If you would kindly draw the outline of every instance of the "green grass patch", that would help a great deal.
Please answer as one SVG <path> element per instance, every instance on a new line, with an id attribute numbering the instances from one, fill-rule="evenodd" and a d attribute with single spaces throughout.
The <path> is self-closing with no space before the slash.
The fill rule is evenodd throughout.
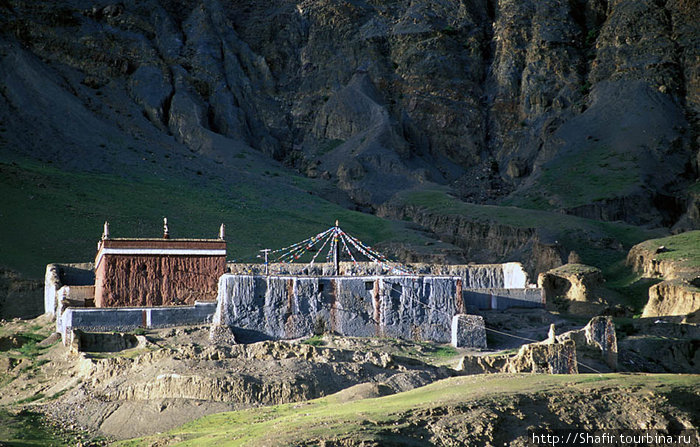
<path id="1" fill-rule="evenodd" d="M 646 392 L 666 386 L 680 386 L 698 388 L 698 378 L 693 376 L 663 375 L 626 375 L 620 374 L 584 375 L 488 375 L 458 377 L 442 380 L 427 386 L 391 396 L 347 402 L 339 402 L 332 396 L 307 402 L 217 414 L 198 419 L 166 434 L 135 440 L 120 442 L 116 446 L 148 446 L 159 440 L 171 440 L 173 446 L 306 445 L 310 442 L 345 438 L 351 436 L 353 440 L 376 439 L 387 434 L 386 427 L 395 427 L 405 421 L 405 415 L 418 411 L 470 402 L 506 402 L 514 393 L 550 393 L 554 395 L 563 390 L 585 393 L 592 389 L 627 388 L 632 392 Z"/>
<path id="2" fill-rule="evenodd" d="M 682 267 L 690 269 L 700 269 L 700 229 L 662 238 L 645 241 L 642 245 L 647 250 L 654 251 L 659 247 L 664 246 L 667 250 L 655 254 L 654 257 L 659 260 L 676 262 Z"/>
<path id="3" fill-rule="evenodd" d="M 331 152 L 344 143 L 345 141 L 341 139 L 332 139 L 324 142 L 323 144 L 319 145 L 317 152 L 317 156 L 321 156 Z"/>
<path id="4" fill-rule="evenodd" d="M 64 389 L 55 393 L 47 398 L 49 400 L 55 400 L 61 397 L 67 392 L 70 390 L 68 389 Z"/>
<path id="5" fill-rule="evenodd" d="M 87 440 L 83 434 L 60 431 L 51 427 L 40 413 L 34 412 L 26 409 L 22 410 L 17 413 L 12 413 L 0 408 L 0 445 L 4 446 L 23 447 L 61 447 L 75 446 L 82 439 L 83 444 Z M 85 445 L 91 445 L 88 441 Z"/>
<path id="6" fill-rule="evenodd" d="M 326 343 L 322 336 L 320 335 L 316 335 L 302 341 L 301 343 L 313 346 L 324 346 Z"/>
<path id="7" fill-rule="evenodd" d="M 232 184 L 217 180 L 203 180 L 199 183 L 174 177 L 159 177 L 130 173 L 130 178 L 115 175 L 86 172 L 70 172 L 32 161 L 22 161 L 11 164 L 0 163 L 0 263 L 31 277 L 42 278 L 46 264 L 52 262 L 82 262 L 92 260 L 105 220 L 110 221 L 112 237 L 161 237 L 163 216 L 168 216 L 172 237 L 216 237 L 220 222 L 227 224 L 228 259 L 254 261 L 259 249 L 283 247 L 326 229 L 338 218 L 343 228 L 371 244 L 392 239 L 398 229 L 391 223 L 376 217 L 348 210 L 312 194 L 315 183 L 305 178 L 289 175 L 262 179 L 255 175 L 256 167 L 237 183 Z"/>
<path id="8" fill-rule="evenodd" d="M 544 164 L 534 186 L 503 202 L 506 205 L 537 209 L 552 209 L 556 207 L 572 208 L 611 198 L 629 195 L 641 182 L 637 155 L 631 152 L 615 151 L 605 145 L 592 143 L 581 150 L 565 153 Z M 585 83 L 582 87 L 582 94 L 586 94 L 589 86 Z M 550 205 L 550 199 L 555 200 Z"/>
<path id="9" fill-rule="evenodd" d="M 29 403 L 39 400 L 45 397 L 46 396 L 42 393 L 38 393 L 34 395 L 17 401 L 16 400 L 15 404 L 18 405 Z"/>
<path id="10" fill-rule="evenodd" d="M 440 346 L 434 351 L 433 356 L 437 358 L 451 358 L 459 354 L 458 353 L 457 351 L 454 347 L 450 346 Z"/>
<path id="11" fill-rule="evenodd" d="M 567 264 L 553 269 L 553 272 L 563 274 L 579 274 L 581 275 L 593 273 L 600 270 L 598 268 L 591 266 L 583 264 Z"/>

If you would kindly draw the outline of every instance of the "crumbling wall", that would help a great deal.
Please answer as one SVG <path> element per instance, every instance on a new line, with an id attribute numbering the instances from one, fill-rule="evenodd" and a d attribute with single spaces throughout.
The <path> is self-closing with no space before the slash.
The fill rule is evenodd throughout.
<path id="1" fill-rule="evenodd" d="M 618 351 L 617 338 L 614 323 L 611 316 L 596 316 L 590 320 L 584 328 L 578 330 L 570 331 L 556 337 L 558 342 L 564 342 L 567 340 L 573 340 L 576 346 L 577 352 L 583 354 L 587 351 L 594 353 L 604 361 L 607 366 L 614 370 L 617 368 L 618 356 Z"/>
<path id="2" fill-rule="evenodd" d="M 507 372 L 516 373 L 524 372 L 556 374 L 578 374 L 578 366 L 576 354 L 576 343 L 572 340 L 566 340 L 562 342 L 558 342 L 555 340 L 523 345 L 520 349 L 517 355 L 509 359 L 505 368 Z"/>
<path id="3" fill-rule="evenodd" d="M 321 330 L 349 336 L 382 336 L 435 341 L 445 343 L 451 340 L 451 316 L 463 312 L 458 286 L 459 278 L 449 277 L 399 276 L 320 277 L 227 275 L 220 278 L 217 310 L 213 320 L 213 327 L 225 326 L 233 329 L 237 340 L 244 341 L 269 338 L 286 339 L 311 335 Z"/>
<path id="4" fill-rule="evenodd" d="M 60 302 L 58 298 L 58 290 L 64 286 L 89 286 L 95 284 L 94 263 L 85 263 L 59 264 L 55 263 L 47 265 L 44 283 L 44 313 L 55 316 L 59 310 Z"/>

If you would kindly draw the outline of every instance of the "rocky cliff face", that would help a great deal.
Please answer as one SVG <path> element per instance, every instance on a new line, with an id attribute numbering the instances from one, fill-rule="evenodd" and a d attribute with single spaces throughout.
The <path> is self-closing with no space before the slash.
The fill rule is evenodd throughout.
<path id="1" fill-rule="evenodd" d="M 698 243 L 700 232 L 693 231 L 661 239 L 650 240 L 634 246 L 630 251 L 627 257 L 627 264 L 642 276 L 649 278 L 658 278 L 664 281 L 650 287 L 648 295 L 649 299 L 644 309 L 642 316 L 647 317 L 688 315 L 687 319 L 693 319 L 691 314 L 700 310 L 700 269 L 698 265 L 699 254 Z"/>
<path id="2" fill-rule="evenodd" d="M 413 222 L 430 236 L 454 244 L 441 251 L 429 248 L 423 254 L 395 247 L 403 261 L 524 262 L 530 276 L 560 265 L 572 248 L 558 243 L 562 234 L 545 234 L 538 225 L 514 225 L 431 212 L 394 200 L 403 192 L 438 190 L 459 201 L 551 211 L 594 219 L 684 230 L 698 228 L 698 112 L 700 108 L 698 0 L 471 0 L 351 1 L 151 0 L 95 4 L 86 0 L 0 1 L 0 154 L 10 160 L 21 157 L 72 169 L 123 176 L 136 171 L 148 177 L 196 183 L 251 184 L 254 176 L 262 189 L 285 169 L 265 177 L 249 167 L 283 164 L 315 180 L 312 192 L 349 208 Z"/>
<path id="3" fill-rule="evenodd" d="M 18 43 L 60 72 L 59 86 L 97 115 L 114 106 L 101 90 L 117 89 L 119 100 L 133 102 L 163 136 L 169 134 L 198 154 L 215 157 L 246 144 L 297 167 L 312 177 L 321 176 L 348 192 L 357 204 L 377 207 L 397 191 L 431 182 L 449 184 L 459 196 L 472 201 L 495 201 L 510 193 L 517 203 L 542 202 L 570 213 L 605 219 L 672 225 L 685 209 L 685 187 L 697 174 L 697 115 L 699 108 L 697 1 L 654 1 L 556 0 L 536 1 L 497 0 L 384 2 L 372 1 L 325 2 L 277 0 L 270 2 L 208 0 L 181 2 L 162 0 L 95 5 L 85 1 L 27 3 L 10 0 L 3 2 L 0 26 L 5 46 Z M 555 162 L 565 157 L 581 163 L 591 153 L 602 152 L 589 165 L 573 166 L 584 176 L 574 181 L 596 184 L 596 197 L 582 194 Z M 3 110 L 19 110 L 10 127 L 29 112 L 12 90 L 12 79 L 4 78 Z M 139 137 L 127 116 L 117 116 L 122 132 Z M 619 188 L 602 188 L 613 179 Z M 39 70 L 36 76 L 52 76 Z"/>

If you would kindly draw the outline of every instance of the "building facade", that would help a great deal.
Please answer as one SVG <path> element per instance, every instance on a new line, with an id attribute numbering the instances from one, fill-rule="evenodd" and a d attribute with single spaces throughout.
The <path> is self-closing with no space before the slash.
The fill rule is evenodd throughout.
<path id="1" fill-rule="evenodd" d="M 176 305 L 193 305 L 195 301 L 216 300 L 218 278 L 226 272 L 226 242 L 222 239 L 120 239 L 103 238 L 98 245 L 98 250 L 95 262 L 95 307 L 157 306 Z"/>

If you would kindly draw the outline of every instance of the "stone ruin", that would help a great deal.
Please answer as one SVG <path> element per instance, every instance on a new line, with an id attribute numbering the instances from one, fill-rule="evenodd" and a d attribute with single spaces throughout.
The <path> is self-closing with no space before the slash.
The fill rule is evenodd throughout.
<path id="1" fill-rule="evenodd" d="M 513 356 L 504 355 L 484 356 L 465 356 L 460 363 L 458 370 L 468 374 L 493 373 L 501 372 L 520 373 L 524 372 L 558 374 L 578 374 L 580 365 L 588 372 L 595 372 L 598 370 L 589 366 L 603 364 L 613 371 L 617 370 L 617 341 L 614 324 L 611 316 L 596 316 L 584 328 L 567 332 L 557 336 L 552 325 L 548 339 L 538 342 L 528 344 L 521 346 L 517 354 Z"/>

